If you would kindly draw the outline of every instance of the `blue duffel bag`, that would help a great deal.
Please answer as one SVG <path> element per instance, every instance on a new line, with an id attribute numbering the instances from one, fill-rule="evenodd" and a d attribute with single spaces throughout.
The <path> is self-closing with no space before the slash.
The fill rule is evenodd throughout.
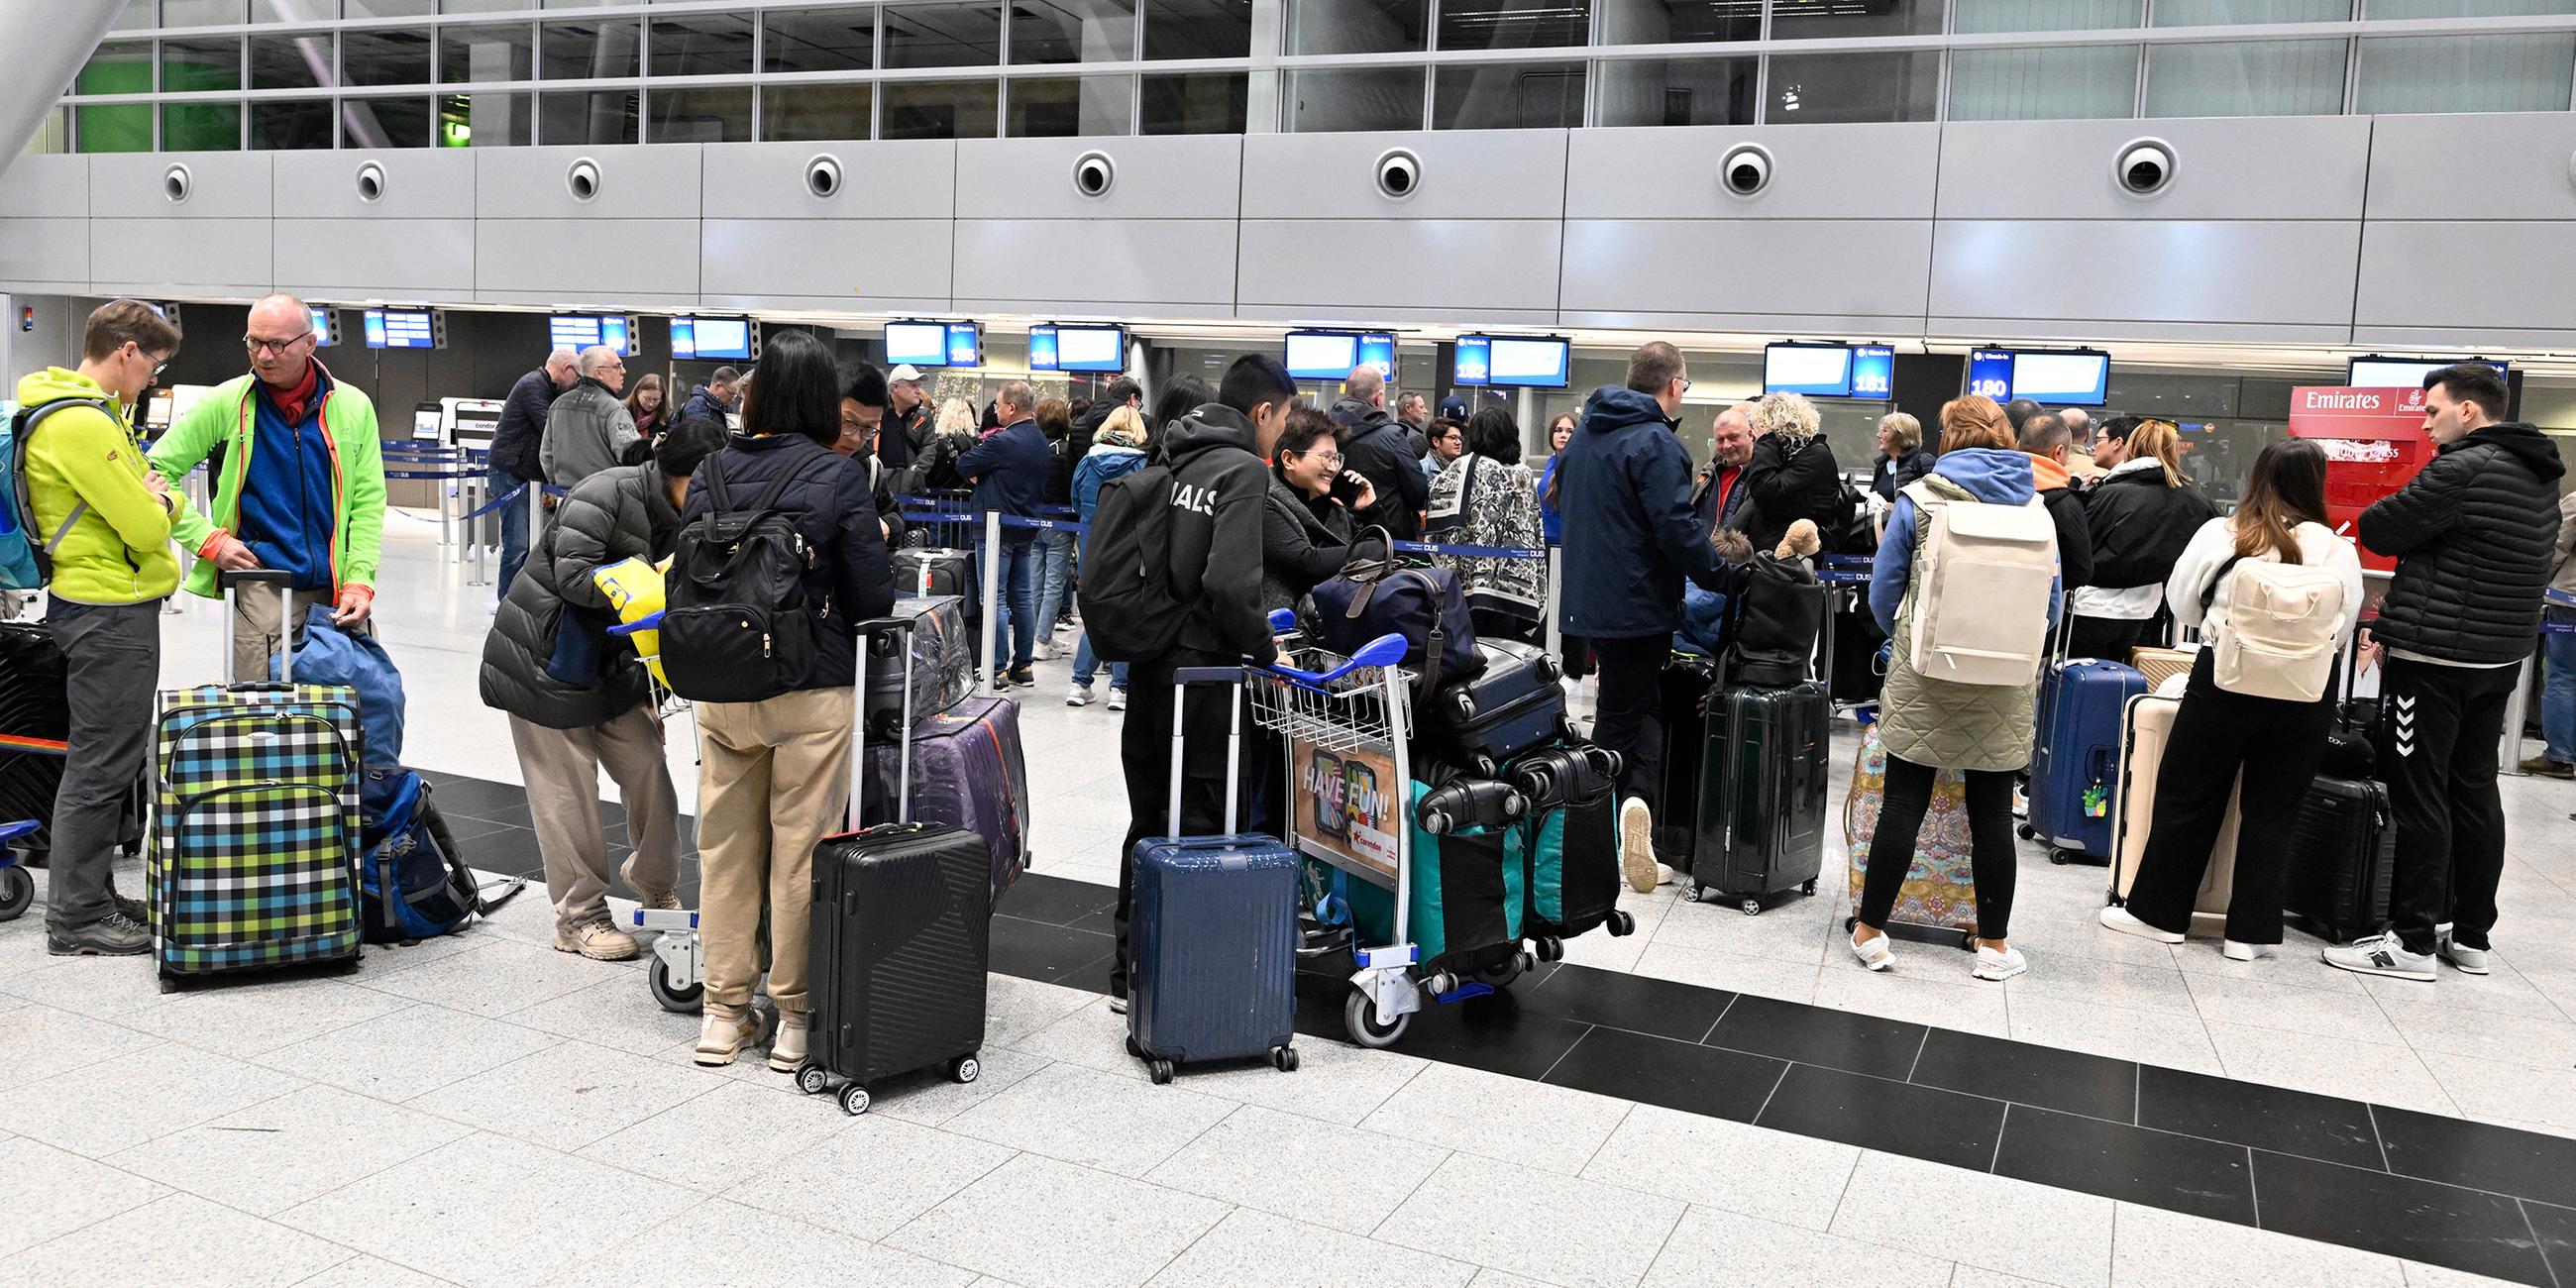
<path id="1" fill-rule="evenodd" d="M 1402 665 L 1415 669 L 1422 679 L 1421 692 L 1435 692 L 1443 683 L 1475 675 L 1482 666 L 1473 622 L 1455 577 L 1446 569 L 1407 567 L 1389 560 L 1353 560 L 1337 574 L 1312 588 L 1316 636 L 1327 649 L 1348 657 L 1380 636 L 1399 634 L 1408 644 Z"/>

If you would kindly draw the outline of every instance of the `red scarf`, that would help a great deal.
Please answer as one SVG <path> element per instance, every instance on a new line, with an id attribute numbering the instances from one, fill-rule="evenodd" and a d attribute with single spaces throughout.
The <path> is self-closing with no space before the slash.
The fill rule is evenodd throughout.
<path id="1" fill-rule="evenodd" d="M 301 422 L 318 389 L 319 363 L 308 362 L 306 372 L 301 382 L 291 389 L 282 389 L 262 382 L 263 389 L 281 412 L 289 426 Z"/>

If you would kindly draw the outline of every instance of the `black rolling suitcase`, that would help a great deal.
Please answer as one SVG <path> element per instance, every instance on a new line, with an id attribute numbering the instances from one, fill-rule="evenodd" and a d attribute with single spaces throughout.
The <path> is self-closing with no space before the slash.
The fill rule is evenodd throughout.
<path id="1" fill-rule="evenodd" d="M 1829 798 L 1828 744 L 1832 705 L 1825 686 L 1810 682 L 1786 688 L 1733 687 L 1712 695 L 1704 725 L 1704 747 L 1689 897 L 1738 899 L 1747 916 L 1762 912 L 1766 897 L 1795 887 L 1812 895 L 1820 869 Z"/>
<path id="2" fill-rule="evenodd" d="M 41 825 L 16 843 L 32 855 L 42 855 L 50 845 L 49 826 L 63 767 L 64 741 L 69 735 L 65 660 L 43 622 L 0 622 L 0 823 L 32 819 Z"/>
<path id="3" fill-rule="evenodd" d="M 984 1037 L 992 887 L 990 847 L 982 837 L 957 826 L 910 823 L 909 790 L 898 792 L 898 822 L 858 829 L 868 757 L 863 746 L 853 746 L 849 820 L 854 830 L 822 839 L 813 858 L 808 985 L 811 1022 L 808 1057 L 796 1074 L 801 1090 L 820 1095 L 841 1079 L 838 1101 L 847 1114 L 862 1114 L 870 1104 L 869 1081 L 942 1064 L 957 1082 L 973 1082 L 980 1072 L 978 1053 Z M 899 617 L 860 624 L 856 692 L 865 695 L 871 638 L 888 630 L 909 631 L 920 619 Z M 910 765 L 908 732 L 897 778 L 908 789 Z M 865 726 L 863 709 L 854 713 L 854 743 Z M 912 649 L 904 640 L 898 650 L 909 668 Z M 911 730 L 913 713 L 907 711 L 900 727 Z"/>
<path id="4" fill-rule="evenodd" d="M 1566 698 L 1555 661 L 1540 647 L 1502 639 L 1479 639 L 1477 644 L 1484 666 L 1473 676 L 1446 681 L 1423 707 L 1424 728 L 1438 757 L 1485 779 L 1497 776 L 1504 764 L 1520 754 L 1551 744 L 1567 734 Z"/>
<path id="5" fill-rule="evenodd" d="M 2379 931 L 2387 921 L 2394 867 L 2395 831 L 2387 787 L 2373 780 L 2328 777 L 2320 773 L 2300 803 L 2288 844 L 2283 901 L 2285 910 L 2336 943 Z"/>
<path id="6" fill-rule="evenodd" d="M 1663 735 L 1657 787 L 1658 798 L 1652 844 L 1658 860 L 1680 872 L 1688 872 L 1693 862 L 1694 833 L 1700 813 L 1705 742 L 1705 707 L 1718 673 L 1715 661 L 1702 655 L 1675 653 L 1669 657 L 1659 680 L 1658 710 Z"/>

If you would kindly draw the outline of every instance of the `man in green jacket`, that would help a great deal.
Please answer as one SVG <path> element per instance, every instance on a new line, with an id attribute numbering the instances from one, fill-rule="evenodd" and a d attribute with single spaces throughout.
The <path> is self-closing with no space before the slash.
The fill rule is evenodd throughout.
<path id="1" fill-rule="evenodd" d="M 317 338 L 311 312 L 301 300 L 281 293 L 255 302 L 243 342 L 253 370 L 205 395 L 156 442 L 149 456 L 154 467 L 175 486 L 219 445 L 227 449 L 214 481 L 213 517 L 183 507 L 174 534 L 199 556 L 186 587 L 198 595 L 218 597 L 217 569 L 287 569 L 300 600 L 321 597 L 333 607 L 332 620 L 343 627 L 362 627 L 369 618 L 379 557 L 385 490 L 377 418 L 370 399 L 356 388 L 340 386 L 312 355 Z M 264 679 L 284 628 L 277 597 L 252 593 L 236 601 L 232 638 L 234 674 L 244 681 Z"/>
<path id="2" fill-rule="evenodd" d="M 24 444 L 33 536 L 51 544 L 46 625 L 67 663 L 68 750 L 53 817 L 46 946 L 53 955 L 138 955 L 149 949 L 150 937 L 139 902 L 123 899 L 112 889 L 111 868 L 128 795 L 142 775 L 149 747 L 160 664 L 160 605 L 179 582 L 171 535 L 181 506 L 162 477 L 148 468 L 125 411 L 150 389 L 181 341 L 177 328 L 141 302 L 123 298 L 99 307 L 87 320 L 82 361 L 76 369 L 52 368 L 24 376 L 17 389 L 24 408 L 64 403 L 35 423 Z"/>

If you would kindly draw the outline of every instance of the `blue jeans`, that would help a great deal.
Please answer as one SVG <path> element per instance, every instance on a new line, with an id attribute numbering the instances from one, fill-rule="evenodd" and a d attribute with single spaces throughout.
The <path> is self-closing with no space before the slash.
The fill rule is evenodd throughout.
<path id="1" fill-rule="evenodd" d="M 1042 637 L 1052 632 L 1066 605 L 1066 595 L 1074 547 L 1074 533 L 1058 530 L 1041 530 L 1037 535 L 1039 589 L 1037 599 L 1037 630 Z"/>
<path id="2" fill-rule="evenodd" d="M 1090 644 L 1086 629 L 1079 638 L 1072 669 L 1072 682 L 1076 687 L 1089 688 L 1095 679 L 1100 663 Z M 1113 690 L 1124 691 L 1128 688 L 1129 664 L 1124 662 L 1108 663 Z"/>
<path id="3" fill-rule="evenodd" d="M 2544 653 L 2547 670 L 2541 712 L 2546 758 L 2563 763 L 2576 762 L 2576 633 L 2548 633 L 2543 636 Z"/>
<path id="4" fill-rule="evenodd" d="M 998 558 L 1001 620 L 995 625 L 996 640 L 1009 649 L 1009 666 L 995 665 L 995 670 L 1019 670 L 1031 667 L 1038 626 L 1034 609 L 1034 587 L 1039 545 L 1034 541 L 1014 542 L 1006 538 L 1000 548 Z M 985 560 L 985 542 L 979 538 L 976 544 L 976 559 L 979 576 Z"/>
<path id="5" fill-rule="evenodd" d="M 524 493 L 507 502 L 492 516 L 500 525 L 501 564 L 495 590 L 496 596 L 505 596 L 527 555 L 528 509 L 529 498 Z M 494 466 L 489 473 L 492 498 L 505 496 L 522 487 L 525 481 L 503 469 Z"/>

